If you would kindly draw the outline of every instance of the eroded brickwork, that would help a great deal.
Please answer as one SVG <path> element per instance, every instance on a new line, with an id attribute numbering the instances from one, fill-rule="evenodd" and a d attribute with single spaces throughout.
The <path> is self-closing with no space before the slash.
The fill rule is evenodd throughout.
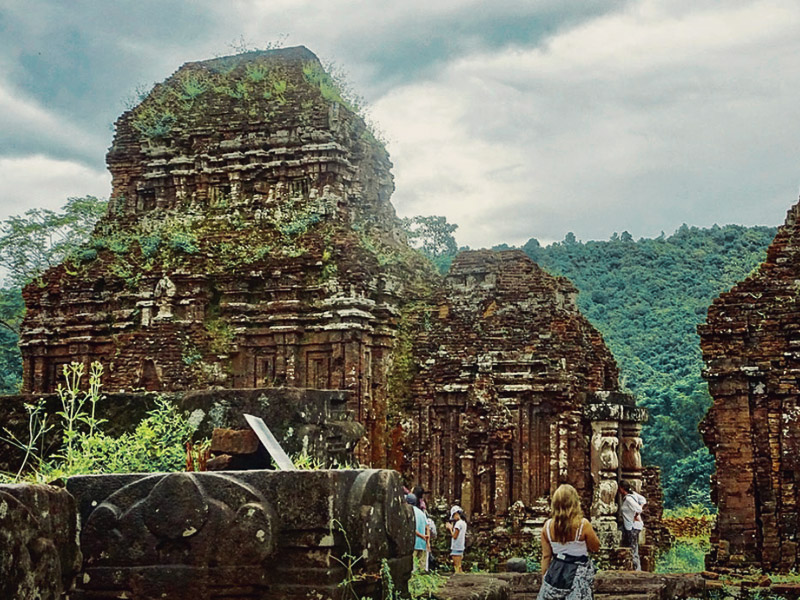
<path id="1" fill-rule="evenodd" d="M 585 509 L 607 535 L 607 546 L 615 545 L 617 482 L 621 474 L 641 483 L 640 424 L 647 416 L 634 406 L 634 398 L 620 391 L 617 366 L 598 331 L 579 313 L 575 301 L 578 292 L 568 280 L 549 275 L 520 251 L 472 251 L 460 253 L 429 309 L 417 312 L 413 353 L 416 370 L 404 425 L 407 432 L 408 466 L 417 481 L 435 496 L 460 502 L 473 521 L 491 528 L 512 515 L 522 528 L 537 525 L 548 511 L 549 497 L 560 483 L 572 483 L 583 497 Z"/>
<path id="2" fill-rule="evenodd" d="M 47 272 L 41 284 L 28 285 L 24 293 L 28 309 L 21 336 L 25 392 L 52 392 L 64 362 L 98 360 L 108 367 L 104 382 L 106 390 L 171 390 L 289 386 L 352 391 L 352 409 L 370 433 L 359 453 L 362 460 L 381 464 L 384 445 L 370 443 L 383 438 L 386 374 L 398 307 L 424 289 L 432 274 L 425 262 L 406 245 L 389 198 L 394 186 L 387 153 L 337 93 L 313 53 L 300 47 L 266 52 L 256 52 L 185 65 L 116 122 L 116 134 L 107 158 L 113 186 L 108 215 L 98 224 L 93 241 L 73 260 Z"/>
<path id="3" fill-rule="evenodd" d="M 300 47 L 186 64 L 118 120 L 108 159 L 113 188 L 108 215 L 99 223 L 92 241 L 72 260 L 52 269 L 23 291 L 28 309 L 21 333 L 25 392 L 53 391 L 62 363 L 100 361 L 105 365 L 104 388 L 108 392 L 214 390 L 287 386 L 348 391 L 348 410 L 367 431 L 355 454 L 364 464 L 397 466 L 441 501 L 460 501 L 472 519 L 490 529 L 510 523 L 512 534 L 526 540 L 547 511 L 548 497 L 562 481 L 577 486 L 607 548 L 618 542 L 616 491 L 620 476 L 641 484 L 640 430 L 647 413 L 619 388 L 617 367 L 602 338 L 575 307 L 576 289 L 566 279 L 549 276 L 521 252 L 468 251 L 457 257 L 444 283 L 406 242 L 389 199 L 394 187 L 387 152 L 342 98 L 312 52 Z"/>
<path id="4" fill-rule="evenodd" d="M 790 570 L 800 566 L 797 541 L 800 468 L 800 385 L 800 286 L 800 205 L 794 205 L 768 250 L 767 259 L 755 273 L 715 300 L 708 312 L 707 322 L 699 327 L 701 346 L 706 366 L 704 373 L 714 402 L 700 427 L 706 444 L 716 460 L 716 472 L 712 480 L 712 498 L 720 510 L 712 537 L 712 550 L 707 560 L 713 567 L 740 567 L 755 566 L 770 570 Z"/>

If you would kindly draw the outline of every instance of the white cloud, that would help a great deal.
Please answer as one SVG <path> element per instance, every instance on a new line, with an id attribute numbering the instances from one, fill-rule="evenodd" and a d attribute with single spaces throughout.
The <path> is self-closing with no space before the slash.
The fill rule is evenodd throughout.
<path id="1" fill-rule="evenodd" d="M 0 128 L 6 141 L 1 152 L 6 155 L 17 155 L 26 153 L 35 148 L 50 148 L 53 153 L 97 159 L 107 145 L 109 136 L 102 136 L 94 131 L 88 131 L 71 123 L 68 118 L 47 108 L 0 80 Z"/>
<path id="2" fill-rule="evenodd" d="M 12 158 L 0 158 L 0 221 L 10 216 L 21 214 L 34 207 L 56 210 L 63 206 L 67 198 L 89 195 L 106 198 L 110 192 L 110 173 L 103 171 L 96 171 L 76 162 L 56 159 L 40 155 Z"/>
<path id="3" fill-rule="evenodd" d="M 669 12 L 664 2 L 647 1 L 617 14 L 601 17 L 555 35 L 541 46 L 471 54 L 451 63 L 431 80 L 395 89 L 377 102 L 373 114 L 391 139 L 397 187 L 395 202 L 401 215 L 438 213 L 459 224 L 458 241 L 475 246 L 559 237 L 571 229 L 586 240 L 628 228 L 635 236 L 669 232 L 684 221 L 699 225 L 727 222 L 778 224 L 795 195 L 800 134 L 797 104 L 800 76 L 798 65 L 800 6 L 785 1 L 697 5 L 678 14 Z"/>

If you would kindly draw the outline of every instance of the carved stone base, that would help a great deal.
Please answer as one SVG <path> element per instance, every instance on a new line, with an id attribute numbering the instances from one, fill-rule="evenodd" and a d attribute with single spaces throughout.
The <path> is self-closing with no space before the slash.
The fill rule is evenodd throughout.
<path id="1" fill-rule="evenodd" d="M 98 600 L 126 597 L 147 599 L 165 597 L 174 600 L 211 600 L 234 597 L 244 600 L 312 598 L 340 600 L 352 594 L 342 583 L 348 577 L 346 565 L 358 558 L 352 573 L 360 577 L 352 584 L 357 597 L 382 598 L 380 574 L 382 560 L 387 560 L 397 590 L 405 590 L 410 573 L 413 542 L 413 518 L 410 507 L 402 501 L 399 475 L 392 471 L 370 470 L 335 471 L 264 471 L 93 476 L 76 477 L 69 480 L 68 489 L 76 497 L 83 526 L 80 539 L 85 558 L 75 598 Z"/>

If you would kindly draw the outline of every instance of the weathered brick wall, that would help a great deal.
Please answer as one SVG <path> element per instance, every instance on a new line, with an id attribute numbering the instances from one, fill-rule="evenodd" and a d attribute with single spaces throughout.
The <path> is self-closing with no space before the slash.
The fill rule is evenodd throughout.
<path id="1" fill-rule="evenodd" d="M 350 390 L 351 408 L 370 433 L 359 453 L 362 460 L 383 463 L 386 377 L 399 306 L 427 290 L 435 276 L 425 260 L 407 246 L 389 198 L 394 186 L 387 152 L 332 88 L 315 55 L 301 47 L 188 63 L 117 120 L 114 142 L 107 156 L 113 186 L 108 214 L 96 227 L 95 237 L 74 259 L 45 273 L 42 283 L 24 289 L 27 311 L 21 334 L 25 392 L 53 391 L 62 363 L 100 360 L 107 367 L 103 382 L 107 390 L 169 390 L 285 386 Z"/>
<path id="2" fill-rule="evenodd" d="M 712 497 L 720 512 L 712 536 L 712 550 L 707 560 L 711 567 L 740 567 L 755 566 L 770 570 L 790 570 L 800 565 L 797 542 L 800 462 L 800 416 L 798 376 L 800 372 L 800 230 L 798 226 L 799 205 L 794 205 L 768 250 L 767 259 L 757 271 L 715 300 L 709 310 L 706 323 L 698 328 L 706 367 L 704 371 L 714 403 L 700 426 L 705 442 L 716 461 L 716 472 L 712 479 Z"/>
<path id="3" fill-rule="evenodd" d="M 617 366 L 598 331 L 581 315 L 574 301 L 578 291 L 566 279 L 550 276 L 520 251 L 471 251 L 458 254 L 443 286 L 426 310 L 416 314 L 412 354 L 416 371 L 404 419 L 407 469 L 413 480 L 443 502 L 460 502 L 476 525 L 490 530 L 506 521 L 512 506 L 522 507 L 517 529 L 525 528 L 529 535 L 548 512 L 549 497 L 561 482 L 572 483 L 583 497 L 585 514 L 608 519 L 610 530 L 616 531 L 616 481 L 622 472 L 635 479 L 641 477 L 640 440 L 636 426 L 647 417 L 630 396 L 620 392 Z M 603 423 L 602 432 L 591 423 Z"/>
<path id="4" fill-rule="evenodd" d="M 663 495 L 660 476 L 660 468 L 653 466 L 644 467 L 643 476 L 643 484 L 641 492 L 645 497 L 647 501 L 643 514 L 646 531 L 646 543 L 656 549 L 665 550 L 672 544 L 673 536 L 663 521 Z"/>

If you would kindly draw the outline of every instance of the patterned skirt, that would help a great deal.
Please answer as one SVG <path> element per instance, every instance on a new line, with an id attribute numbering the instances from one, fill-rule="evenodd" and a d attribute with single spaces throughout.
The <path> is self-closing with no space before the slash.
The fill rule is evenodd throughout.
<path id="1" fill-rule="evenodd" d="M 596 569 L 591 558 L 585 563 L 578 565 L 573 578 L 571 586 L 567 589 L 562 589 L 555 587 L 549 583 L 543 578 L 537 600 L 593 600 L 593 594 L 592 587 L 594 580 Z"/>

